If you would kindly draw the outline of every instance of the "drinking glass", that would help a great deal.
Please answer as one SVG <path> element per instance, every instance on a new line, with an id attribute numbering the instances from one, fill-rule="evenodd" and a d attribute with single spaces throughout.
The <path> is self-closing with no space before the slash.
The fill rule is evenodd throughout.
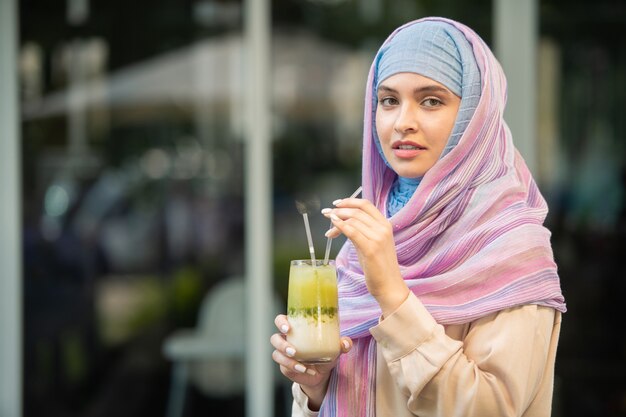
<path id="1" fill-rule="evenodd" d="M 340 354 L 340 336 L 336 272 L 335 263 L 331 260 L 325 266 L 321 260 L 316 260 L 314 266 L 311 260 L 292 260 L 290 266 L 288 296 L 288 320 L 291 328 L 287 334 L 287 340 L 296 350 L 295 359 L 304 364 L 318 364 L 332 362 Z"/>

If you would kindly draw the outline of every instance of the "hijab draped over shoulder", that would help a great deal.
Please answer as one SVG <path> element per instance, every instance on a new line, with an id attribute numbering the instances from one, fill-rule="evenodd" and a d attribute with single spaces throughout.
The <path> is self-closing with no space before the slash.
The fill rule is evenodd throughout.
<path id="1" fill-rule="evenodd" d="M 455 81 L 441 82 L 463 98 L 457 121 L 442 157 L 421 179 L 416 189 L 389 218 L 393 228 L 397 255 L 402 275 L 407 285 L 440 325 L 467 323 L 501 310 L 525 304 L 548 306 L 564 312 L 565 306 L 550 242 L 550 233 L 543 225 L 547 212 L 547 205 L 521 156 L 513 145 L 511 133 L 503 118 L 506 99 L 506 81 L 501 67 L 484 41 L 471 29 L 457 22 L 442 18 L 426 18 L 408 23 L 394 31 L 382 45 L 372 65 L 368 79 L 365 98 L 362 177 L 363 197 L 372 202 L 381 212 L 386 213 L 390 193 L 399 180 L 380 152 L 375 130 L 376 92 L 380 59 L 396 36 L 415 25 L 435 24 L 444 26 L 470 46 L 470 64 L 479 70 L 478 97 L 470 101 L 466 91 L 472 91 L 473 77 L 463 72 L 457 93 L 450 86 Z M 331 376 L 328 391 L 321 408 L 320 416 L 375 416 L 376 344 L 368 330 L 378 323 L 381 312 L 376 300 L 368 293 L 355 248 L 348 240 L 336 259 L 339 283 L 339 302 L 342 335 L 350 336 L 354 342 L 353 350 L 341 357 Z M 420 74 L 439 81 L 442 75 L 435 68 L 432 73 Z M 464 112 L 463 100 L 474 103 Z M 422 38 L 413 40 L 419 46 Z"/>

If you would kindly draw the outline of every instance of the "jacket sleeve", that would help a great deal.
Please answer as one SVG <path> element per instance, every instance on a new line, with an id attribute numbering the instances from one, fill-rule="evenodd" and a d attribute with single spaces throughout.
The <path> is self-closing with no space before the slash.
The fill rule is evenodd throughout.
<path id="1" fill-rule="evenodd" d="M 291 417 L 316 417 L 319 415 L 319 411 L 311 411 L 308 407 L 308 398 L 301 388 L 298 383 L 293 383 L 292 388 L 293 399 L 292 409 L 292 413 Z"/>
<path id="2" fill-rule="evenodd" d="M 446 335 L 445 328 L 437 323 L 415 295 L 411 294 L 408 299 L 392 314 L 370 330 L 377 342 L 393 380 L 407 399 L 407 406 L 411 412 L 422 417 L 435 416 L 483 417 L 488 416 L 520 416 L 534 399 L 542 383 L 546 367 L 551 363 L 549 356 L 555 311 L 551 308 L 527 305 L 504 310 L 482 318 L 471 324 L 463 341 L 458 341 Z"/>

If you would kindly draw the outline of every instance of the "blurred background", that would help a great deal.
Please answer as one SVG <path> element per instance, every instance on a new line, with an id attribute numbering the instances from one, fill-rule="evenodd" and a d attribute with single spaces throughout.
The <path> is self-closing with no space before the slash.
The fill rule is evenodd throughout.
<path id="1" fill-rule="evenodd" d="M 206 348 L 217 340 L 235 341 L 244 338 L 242 283 L 245 256 L 244 101 L 247 95 L 243 41 L 244 3 L 239 0 L 17 0 L 18 24 L 17 55 L 21 159 L 22 319 L 22 404 L 24 417 L 244 416 L 246 397 L 241 347 L 231 344 L 224 360 L 224 347 Z M 626 1 L 535 0 L 536 72 L 533 108 L 534 129 L 513 130 L 513 137 L 531 136 L 533 173 L 551 208 L 546 225 L 552 230 L 554 250 L 569 311 L 564 318 L 556 370 L 554 416 L 626 416 L 626 343 L 621 306 L 626 294 L 626 268 L 620 253 L 626 240 Z M 377 47 L 397 25 L 427 15 L 447 16 L 469 25 L 494 48 L 494 0 L 272 0 L 271 5 L 271 105 L 273 310 L 284 311 L 289 260 L 308 256 L 303 226 L 293 201 L 305 192 L 318 197 L 323 207 L 338 197 L 349 195 L 360 183 L 362 113 L 365 78 Z M 292 399 L 284 380 L 277 376 L 274 390 L 275 416 L 284 416 Z M 323 252 L 327 220 L 320 215 L 310 216 L 318 252 Z M 333 257 L 343 241 L 333 243 Z"/>

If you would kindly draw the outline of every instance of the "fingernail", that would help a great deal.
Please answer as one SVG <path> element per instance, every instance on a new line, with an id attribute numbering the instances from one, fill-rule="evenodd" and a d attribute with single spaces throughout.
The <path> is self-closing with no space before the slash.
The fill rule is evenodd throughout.
<path id="1" fill-rule="evenodd" d="M 350 348 L 350 345 L 348 341 L 347 340 L 343 340 L 342 343 L 344 347 L 346 350 Z"/>
<path id="2" fill-rule="evenodd" d="M 283 333 L 287 333 L 289 330 L 289 329 L 288 325 L 284 324 L 280 328 Z"/>
<path id="3" fill-rule="evenodd" d="M 294 366 L 295 370 L 301 373 L 305 373 L 306 371 L 306 367 L 301 364 L 298 364 Z"/>
<path id="4" fill-rule="evenodd" d="M 330 218 L 334 221 L 338 221 L 340 220 L 338 216 L 333 213 L 330 216 Z"/>
<path id="5" fill-rule="evenodd" d="M 331 230 L 327 230 L 329 231 L 325 232 L 324 236 L 327 237 L 329 237 L 331 233 Z"/>
<path id="6" fill-rule="evenodd" d="M 336 205 L 342 201 L 342 199 L 338 199 L 336 200 L 335 200 L 331 203 L 334 205 Z"/>
<path id="7" fill-rule="evenodd" d="M 310 368 L 306 370 L 306 373 L 312 376 L 314 376 L 318 373 L 313 369 Z"/>
<path id="8" fill-rule="evenodd" d="M 296 352 L 294 348 L 290 347 L 287 347 L 286 350 L 287 355 L 291 357 L 293 357 L 294 356 Z"/>
<path id="9" fill-rule="evenodd" d="M 329 208 L 325 208 L 321 210 L 321 213 L 324 214 L 330 213 L 333 210 Z"/>

